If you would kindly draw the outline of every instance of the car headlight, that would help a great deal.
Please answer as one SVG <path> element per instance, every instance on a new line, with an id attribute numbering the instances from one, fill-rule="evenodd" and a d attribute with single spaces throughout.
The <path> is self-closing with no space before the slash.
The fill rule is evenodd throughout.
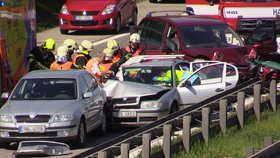
<path id="1" fill-rule="evenodd" d="M 102 15 L 110 14 L 114 11 L 115 5 L 116 4 L 111 4 L 107 6 L 106 7 L 102 12 Z"/>
<path id="2" fill-rule="evenodd" d="M 53 117 L 53 122 L 65 122 L 73 120 L 74 116 L 73 118 L 73 115 L 69 114 L 58 114 Z"/>
<path id="3" fill-rule="evenodd" d="M 155 108 L 163 106 L 162 105 L 162 103 L 158 101 L 142 101 L 141 104 L 141 108 Z"/>
<path id="4" fill-rule="evenodd" d="M 63 5 L 61 9 L 61 13 L 64 14 L 69 14 L 68 10 L 66 6 L 67 5 Z"/>
<path id="5" fill-rule="evenodd" d="M 13 122 L 13 118 L 12 115 L 0 115 L 0 122 Z"/>

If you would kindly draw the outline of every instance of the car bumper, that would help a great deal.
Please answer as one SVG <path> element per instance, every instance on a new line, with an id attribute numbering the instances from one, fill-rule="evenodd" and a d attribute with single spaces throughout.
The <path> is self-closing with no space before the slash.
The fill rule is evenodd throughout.
<path id="1" fill-rule="evenodd" d="M 116 17 L 112 15 L 100 16 L 93 16 L 92 20 L 77 20 L 76 21 L 75 16 L 69 15 L 61 15 L 63 14 L 59 15 L 59 21 L 60 29 L 63 30 L 113 30 L 116 22 L 115 21 Z"/>
<path id="2" fill-rule="evenodd" d="M 72 122 L 67 122 L 69 123 L 63 122 L 65 123 L 44 124 L 36 123 L 25 123 L 17 124 L 1 123 L 0 126 L 0 141 L 5 142 L 17 142 L 25 140 L 46 140 L 67 141 L 74 140 L 76 137 L 78 132 L 77 128 L 78 128 L 76 123 Z"/>
<path id="3" fill-rule="evenodd" d="M 168 110 L 154 109 L 120 109 L 118 110 L 114 110 L 112 114 L 112 119 L 111 121 L 114 126 L 126 126 L 139 127 L 155 121 L 164 116 L 168 115 Z"/>

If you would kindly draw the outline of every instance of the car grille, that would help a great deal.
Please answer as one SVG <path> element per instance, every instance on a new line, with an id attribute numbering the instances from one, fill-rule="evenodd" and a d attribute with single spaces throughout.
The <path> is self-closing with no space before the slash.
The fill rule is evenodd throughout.
<path id="1" fill-rule="evenodd" d="M 272 21 L 276 21 L 273 19 L 266 19 L 262 20 L 258 19 L 239 19 L 238 22 L 238 31 L 242 31 L 240 32 L 247 31 L 252 31 L 261 24 Z M 280 20 L 277 20 L 276 23 L 276 28 L 279 32 L 280 29 L 280 25 L 279 27 L 280 21 Z"/>
<path id="2" fill-rule="evenodd" d="M 53 136 L 57 136 L 57 132 L 53 132 L 39 133 L 23 133 L 13 132 L 9 132 L 10 136 L 13 137 L 44 137 Z"/>
<path id="3" fill-rule="evenodd" d="M 16 117 L 15 115 L 16 122 L 19 123 L 45 123 L 49 122 L 49 120 L 51 116 L 49 115 L 38 115 L 33 118 L 29 118 L 31 117 L 28 115 L 17 115 Z"/>
<path id="4" fill-rule="evenodd" d="M 137 102 L 137 98 L 135 97 L 129 97 L 125 98 L 120 98 L 112 99 L 112 103 L 115 104 L 129 104 L 136 103 Z"/>
<path id="5" fill-rule="evenodd" d="M 74 26 L 96 26 L 98 23 L 98 21 L 94 21 L 90 20 L 91 21 L 71 21 L 71 25 Z"/>
<path id="6" fill-rule="evenodd" d="M 137 122 L 137 118 L 114 118 L 114 122 Z"/>
<path id="7" fill-rule="evenodd" d="M 98 11 L 85 11 L 85 13 L 82 11 L 71 11 L 71 14 L 75 16 L 80 16 L 87 15 L 94 16 L 98 14 L 100 12 Z"/>

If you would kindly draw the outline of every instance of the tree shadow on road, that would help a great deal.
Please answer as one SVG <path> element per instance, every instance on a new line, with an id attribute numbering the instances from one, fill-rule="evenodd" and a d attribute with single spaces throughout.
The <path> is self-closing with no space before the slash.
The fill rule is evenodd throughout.
<path id="1" fill-rule="evenodd" d="M 112 32 L 114 31 L 108 30 L 78 30 L 74 31 L 71 31 L 67 34 L 72 35 L 90 35 L 88 36 L 95 35 L 116 35 L 117 33 Z M 123 27 L 118 34 L 127 33 L 129 32 L 129 27 Z"/>

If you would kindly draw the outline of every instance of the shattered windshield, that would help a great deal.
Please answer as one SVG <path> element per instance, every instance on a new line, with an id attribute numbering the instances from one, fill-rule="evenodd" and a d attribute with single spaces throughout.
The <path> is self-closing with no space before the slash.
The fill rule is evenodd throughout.
<path id="1" fill-rule="evenodd" d="M 183 42 L 184 45 L 186 49 L 191 48 L 208 48 L 227 47 L 240 46 L 244 46 L 244 42 L 242 40 L 237 34 L 237 33 L 232 30 L 229 26 L 221 24 L 216 24 L 214 25 L 202 25 L 188 26 L 184 26 L 180 27 L 180 32 Z"/>
<path id="2" fill-rule="evenodd" d="M 124 81 L 128 81 L 140 83 L 156 85 L 166 87 L 172 87 L 172 74 L 171 67 L 134 67 L 124 68 L 123 75 Z"/>
<path id="3" fill-rule="evenodd" d="M 76 81 L 73 79 L 51 79 L 46 78 L 42 79 L 25 79 L 20 81 L 20 82 L 15 89 L 15 90 L 11 96 L 11 100 L 70 100 L 75 99 L 77 98 Z"/>

